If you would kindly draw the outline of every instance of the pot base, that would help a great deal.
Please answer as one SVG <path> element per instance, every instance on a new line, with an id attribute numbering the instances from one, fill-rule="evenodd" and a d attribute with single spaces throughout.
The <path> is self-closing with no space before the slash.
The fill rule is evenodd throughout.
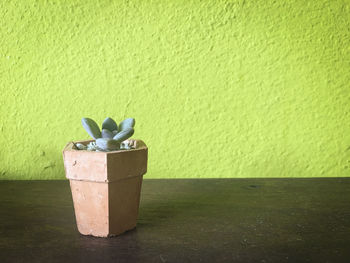
<path id="1" fill-rule="evenodd" d="M 122 180 L 108 183 L 70 180 L 70 184 L 73 200 L 77 226 L 80 233 L 84 235 L 90 235 L 98 237 L 107 237 L 116 236 L 121 234 L 136 227 L 142 180 L 142 176 L 138 176 Z"/>

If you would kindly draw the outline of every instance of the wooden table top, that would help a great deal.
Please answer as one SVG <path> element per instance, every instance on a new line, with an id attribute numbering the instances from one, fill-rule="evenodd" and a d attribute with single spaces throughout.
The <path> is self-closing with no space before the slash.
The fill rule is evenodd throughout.
<path id="1" fill-rule="evenodd" d="M 108 238 L 98 238 L 80 235 L 76 228 L 72 200 L 68 181 L 0 181 L 0 262 L 176 262 L 350 262 L 350 178 L 320 178 L 318 179 L 192 179 L 144 180 L 137 228 L 118 237 Z"/>

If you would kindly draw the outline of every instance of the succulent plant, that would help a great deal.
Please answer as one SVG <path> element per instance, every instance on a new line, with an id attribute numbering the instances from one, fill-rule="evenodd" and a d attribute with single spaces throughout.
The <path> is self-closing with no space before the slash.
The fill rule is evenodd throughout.
<path id="1" fill-rule="evenodd" d="M 108 117 L 103 121 L 102 126 L 102 132 L 99 127 L 95 121 L 89 118 L 82 118 L 82 124 L 84 128 L 93 139 L 95 139 L 95 142 L 91 142 L 86 146 L 82 144 L 77 143 L 77 147 L 79 150 L 98 151 L 113 151 L 121 149 L 129 149 L 136 148 L 134 141 L 126 139 L 130 138 L 134 133 L 135 118 L 128 118 L 124 120 L 118 125 L 112 118 Z"/>
<path id="2" fill-rule="evenodd" d="M 110 150 L 108 151 L 114 150 L 118 150 L 120 147 L 120 142 L 117 141 L 113 139 L 103 138 L 99 138 L 96 140 L 96 144 L 98 147 L 99 148 L 103 150 Z"/>
<path id="3" fill-rule="evenodd" d="M 135 125 L 135 119 L 133 118 L 128 118 L 124 120 L 119 124 L 119 131 L 124 130 L 128 128 L 133 128 Z"/>
<path id="4" fill-rule="evenodd" d="M 101 136 L 101 132 L 96 122 L 93 120 L 89 118 L 83 118 L 82 120 L 82 124 L 84 128 L 89 134 L 89 135 L 95 139 L 100 138 Z"/>
<path id="5" fill-rule="evenodd" d="M 131 127 L 127 127 L 127 128 L 124 129 L 126 130 L 122 130 L 116 134 L 113 138 L 113 140 L 115 140 L 121 142 L 127 139 L 133 135 L 134 131 L 135 130 Z"/>
<path id="6" fill-rule="evenodd" d="M 113 130 L 117 130 L 118 132 L 118 127 L 115 121 L 111 118 L 107 117 L 103 122 L 102 125 L 102 129 L 106 129 L 112 132 Z"/>
<path id="7" fill-rule="evenodd" d="M 115 136 L 114 135 L 110 130 L 106 129 L 102 129 L 101 135 L 102 133 L 102 138 L 106 138 L 111 139 Z"/>

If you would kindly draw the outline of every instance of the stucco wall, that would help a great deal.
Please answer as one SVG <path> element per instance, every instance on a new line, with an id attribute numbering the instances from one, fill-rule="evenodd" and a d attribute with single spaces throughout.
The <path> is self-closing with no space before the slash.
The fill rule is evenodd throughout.
<path id="1" fill-rule="evenodd" d="M 146 178 L 209 177 L 331 177 L 350 175 L 350 28 L 350 2 L 345 0 L 291 1 L 190 1 L 186 0 L 132 1 L 31 1 L 13 0 L 0 2 L 0 175 L 2 179 L 37 179 L 64 178 L 61 150 L 68 141 L 89 138 L 79 122 L 82 117 L 90 117 L 100 122 L 108 116 L 121 120 L 125 117 L 134 117 L 136 122 L 134 137 L 143 139 L 149 146 L 149 169 Z"/>

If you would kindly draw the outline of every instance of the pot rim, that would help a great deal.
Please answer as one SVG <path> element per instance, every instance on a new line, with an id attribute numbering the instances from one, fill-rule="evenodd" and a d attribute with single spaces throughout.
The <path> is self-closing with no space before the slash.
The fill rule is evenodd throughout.
<path id="1" fill-rule="evenodd" d="M 63 150 L 63 152 L 66 151 L 71 151 L 88 152 L 92 154 L 113 154 L 126 152 L 135 151 L 146 149 L 148 149 L 148 148 L 144 142 L 142 140 L 138 139 L 132 139 L 137 142 L 137 148 L 135 149 L 131 149 L 125 150 L 127 149 L 104 152 L 102 151 L 100 152 L 96 151 L 80 150 L 76 149 L 74 144 L 79 143 L 81 143 L 85 145 L 96 140 L 87 140 L 71 141 L 67 143 Z"/>
<path id="2" fill-rule="evenodd" d="M 120 179 L 133 177 L 137 175 L 144 175 L 147 171 L 147 163 L 148 149 L 144 142 L 136 139 L 138 148 L 127 150 L 120 150 L 108 152 L 95 152 L 84 150 L 76 150 L 72 142 L 68 143 L 63 150 L 63 155 L 66 178 L 72 180 L 90 181 L 108 183 L 120 180 Z M 94 140 L 82 140 L 76 142 L 87 143 Z"/>

